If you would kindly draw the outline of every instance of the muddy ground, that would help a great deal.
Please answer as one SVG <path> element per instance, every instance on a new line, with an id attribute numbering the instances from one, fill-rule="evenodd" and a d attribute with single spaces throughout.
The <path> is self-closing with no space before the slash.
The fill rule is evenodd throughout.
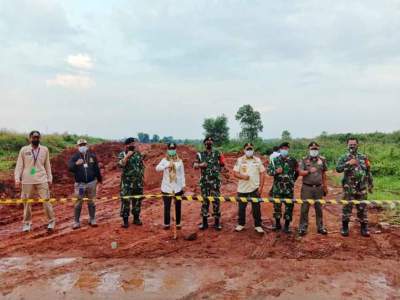
<path id="1" fill-rule="evenodd" d="M 144 201 L 142 213 L 143 227 L 133 226 L 128 229 L 120 228 L 119 205 L 118 200 L 98 200 L 97 207 L 98 228 L 90 228 L 87 224 L 87 208 L 83 210 L 83 227 L 75 232 L 71 229 L 73 209 L 72 205 L 56 205 L 57 227 L 53 234 L 46 234 L 45 221 L 40 205 L 36 205 L 33 214 L 33 230 L 27 234 L 21 234 L 22 206 L 0 206 L 0 299 L 126 299 L 262 299 L 400 299 L 400 228 L 382 228 L 378 225 L 380 209 L 370 209 L 371 238 L 360 238 L 358 224 L 352 221 L 350 238 L 340 237 L 340 206 L 326 206 L 324 218 L 330 235 L 324 236 L 316 234 L 313 209 L 310 210 L 310 233 L 302 239 L 295 234 L 288 235 L 272 232 L 272 208 L 270 204 L 262 204 L 263 226 L 267 233 L 263 236 L 257 235 L 253 229 L 250 207 L 248 211 L 246 231 L 239 233 L 233 231 L 237 221 L 237 206 L 231 203 L 222 203 L 223 221 L 223 231 L 217 232 L 212 229 L 202 232 L 196 230 L 200 219 L 200 202 L 183 202 L 183 229 L 178 232 L 178 240 L 173 240 L 173 232 L 162 230 L 162 201 L 155 199 Z M 116 143 L 106 143 L 93 148 L 103 165 L 104 183 L 100 190 L 100 197 L 118 195 L 120 173 L 116 164 L 116 155 L 123 145 Z M 55 181 L 52 187 L 52 197 L 71 196 L 73 180 L 71 175 L 66 171 L 66 162 L 73 150 L 67 150 L 52 160 Z M 141 145 L 141 151 L 146 154 L 146 193 L 158 193 L 162 175 L 153 169 L 165 153 L 164 147 L 159 145 Z M 198 172 L 190 167 L 196 151 L 189 146 L 180 146 L 179 152 L 185 163 L 188 194 L 198 194 Z M 1 174 L 2 197 L 19 195 L 12 187 L 11 174 Z M 235 195 L 236 182 L 230 172 L 230 178 L 223 180 L 222 194 Z M 238 154 L 228 154 L 227 159 L 228 167 L 231 171 Z M 340 198 L 340 188 L 331 186 L 329 198 Z M 295 207 L 293 229 L 297 229 L 299 217 L 299 206 Z M 196 239 L 191 241 L 184 239 L 191 234 L 197 234 Z M 270 188 L 272 181 L 268 178 L 265 191 Z M 299 196 L 300 179 L 296 188 L 296 196 Z M 117 249 L 110 247 L 113 242 L 117 243 Z"/>

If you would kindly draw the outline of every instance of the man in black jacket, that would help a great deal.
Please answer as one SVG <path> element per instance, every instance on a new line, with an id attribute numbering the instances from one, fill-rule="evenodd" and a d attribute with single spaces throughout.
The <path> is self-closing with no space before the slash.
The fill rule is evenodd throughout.
<path id="1" fill-rule="evenodd" d="M 77 229 L 80 228 L 80 218 L 82 207 L 83 198 L 87 198 L 89 215 L 90 219 L 88 224 L 93 227 L 97 227 L 95 216 L 96 207 L 94 200 L 96 196 L 97 183 L 102 184 L 102 178 L 97 159 L 95 154 L 89 151 L 86 140 L 80 139 L 77 143 L 78 152 L 73 155 L 69 161 L 68 166 L 69 170 L 74 174 L 75 180 L 74 190 L 75 194 L 78 199 L 75 204 L 74 211 L 74 222 L 73 229 Z"/>

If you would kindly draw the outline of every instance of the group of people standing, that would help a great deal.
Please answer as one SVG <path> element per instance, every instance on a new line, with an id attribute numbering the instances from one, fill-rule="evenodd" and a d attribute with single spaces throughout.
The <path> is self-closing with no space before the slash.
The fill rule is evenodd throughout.
<path id="1" fill-rule="evenodd" d="M 298 161 L 290 155 L 290 144 L 286 142 L 275 148 L 266 167 L 260 157 L 256 156 L 253 144 L 247 142 L 243 148 L 243 156 L 239 157 L 233 169 L 234 178 L 238 179 L 237 197 L 260 198 L 264 192 L 265 174 L 273 177 L 273 184 L 269 194 L 276 199 L 293 199 L 296 179 L 302 176 L 301 198 L 305 200 L 311 199 L 320 200 L 329 193 L 326 173 L 328 168 L 326 159 L 320 155 L 320 146 L 315 142 L 311 142 L 308 147 L 308 153 L 302 160 Z M 209 214 L 211 202 L 215 230 L 222 230 L 221 217 L 220 196 L 221 180 L 220 175 L 229 176 L 223 154 L 213 147 L 214 142 L 212 137 L 206 137 L 203 142 L 205 150 L 197 153 L 193 163 L 193 168 L 201 171 L 200 187 L 203 198 L 201 209 L 201 219 L 200 230 L 206 230 L 209 226 Z M 118 165 L 121 169 L 121 178 L 120 187 L 122 227 L 128 228 L 130 213 L 133 217 L 133 224 L 139 226 L 143 224 L 140 217 L 145 173 L 144 155 L 138 150 L 138 141 L 134 138 L 129 138 L 124 141 L 125 148 L 118 156 Z M 15 181 L 17 186 L 21 186 L 21 199 L 30 199 L 36 191 L 42 199 L 50 199 L 49 185 L 53 182 L 48 149 L 40 144 L 40 132 L 32 131 L 29 136 L 30 145 L 23 147 L 19 154 L 15 171 Z M 77 150 L 68 163 L 68 168 L 75 178 L 74 192 L 78 200 L 75 202 L 73 229 L 79 229 L 81 225 L 80 221 L 83 199 L 87 200 L 89 215 L 89 226 L 97 227 L 95 198 L 98 187 L 103 181 L 96 155 L 90 151 L 86 140 L 80 138 L 77 142 Z M 183 196 L 185 192 L 185 171 L 183 162 L 180 157 L 175 143 L 168 143 L 166 155 L 156 167 L 156 171 L 163 172 L 161 188 L 164 205 L 164 230 L 171 228 L 171 205 L 174 200 L 175 214 L 175 224 L 177 229 L 181 229 L 182 211 L 182 201 L 176 200 L 175 196 Z M 336 169 L 340 173 L 344 173 L 342 183 L 345 200 L 366 200 L 368 192 L 372 192 L 373 182 L 368 157 L 358 152 L 358 140 L 350 137 L 347 142 L 348 150 L 339 160 Z M 282 230 L 287 234 L 291 233 L 290 225 L 293 219 L 294 202 L 274 202 L 274 231 Z M 251 205 L 255 231 L 260 234 L 264 233 L 262 221 L 260 202 L 249 201 Z M 369 236 L 366 203 L 356 204 L 358 218 L 361 225 L 361 235 Z M 345 204 L 343 208 L 341 235 L 349 236 L 349 223 L 352 212 L 353 204 Z M 306 200 L 301 207 L 299 235 L 307 235 L 309 204 Z M 238 223 L 234 230 L 239 232 L 245 229 L 247 202 L 238 201 Z M 317 233 L 325 235 L 329 233 L 323 224 L 323 210 L 320 202 L 315 202 Z M 31 231 L 31 203 L 24 203 L 23 232 Z M 54 230 L 55 220 L 52 205 L 48 202 L 43 203 L 48 221 L 48 231 Z M 212 202 L 207 197 L 215 197 Z M 284 221 L 283 228 L 281 222 L 282 216 Z M 286 206 L 282 214 L 282 205 Z"/>

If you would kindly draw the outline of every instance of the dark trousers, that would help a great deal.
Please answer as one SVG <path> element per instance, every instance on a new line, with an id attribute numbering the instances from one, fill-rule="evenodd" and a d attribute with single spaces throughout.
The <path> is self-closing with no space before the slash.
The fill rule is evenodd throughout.
<path id="1" fill-rule="evenodd" d="M 251 201 L 252 209 L 252 213 L 255 227 L 260 227 L 261 225 L 261 212 L 260 203 L 258 202 L 256 203 Z M 239 225 L 240 225 L 244 226 L 246 222 L 246 214 L 247 202 L 242 202 L 239 198 L 238 210 L 239 222 L 238 220 Z M 238 193 L 238 197 L 247 197 L 245 198 L 254 197 L 259 198 L 259 195 L 258 190 L 256 190 L 250 193 Z"/>
<path id="2" fill-rule="evenodd" d="M 169 196 L 163 196 L 164 208 L 164 225 L 170 225 L 171 216 L 170 212 L 171 210 L 171 205 L 173 197 Z M 182 201 L 175 200 L 175 211 L 176 223 L 178 226 L 181 222 L 181 207 Z M 175 194 L 177 196 L 181 196 L 183 195 L 183 191 L 180 192 Z M 163 193 L 163 195 L 168 195 L 167 193 Z"/>

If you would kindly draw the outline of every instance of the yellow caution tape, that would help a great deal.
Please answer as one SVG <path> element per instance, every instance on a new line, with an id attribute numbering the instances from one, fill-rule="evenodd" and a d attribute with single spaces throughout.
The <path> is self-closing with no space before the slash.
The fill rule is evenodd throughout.
<path id="1" fill-rule="evenodd" d="M 144 195 L 117 196 L 97 198 L 93 201 L 105 200 L 103 201 L 112 200 L 116 200 L 145 199 L 160 199 L 165 196 L 174 198 L 178 201 L 194 201 L 203 202 L 207 200 L 211 202 L 215 201 L 236 203 L 237 202 L 242 202 L 246 203 L 250 202 L 257 203 L 268 203 L 279 204 L 283 203 L 288 204 L 300 204 L 307 203 L 311 205 L 319 204 L 336 205 L 345 205 L 349 204 L 358 205 L 362 204 L 371 205 L 393 204 L 400 205 L 400 199 L 392 200 L 347 200 L 343 199 L 339 200 L 331 199 L 295 199 L 265 198 L 250 197 L 218 196 L 219 197 L 210 196 L 204 197 L 199 195 L 179 196 L 160 194 L 148 194 Z M 42 203 L 46 202 L 66 204 L 70 202 L 74 203 L 77 201 L 89 201 L 89 198 L 82 198 L 72 197 L 70 198 L 30 199 L 0 199 L 0 205 L 15 205 L 27 203 L 31 204 L 34 203 Z"/>

